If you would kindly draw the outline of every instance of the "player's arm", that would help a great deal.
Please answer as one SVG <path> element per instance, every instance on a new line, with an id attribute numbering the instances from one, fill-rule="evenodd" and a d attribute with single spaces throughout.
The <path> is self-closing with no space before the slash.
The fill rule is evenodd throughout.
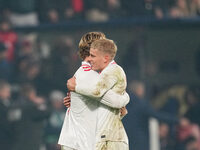
<path id="1" fill-rule="evenodd" d="M 118 94 L 112 90 L 108 90 L 102 98 L 100 98 L 100 102 L 108 106 L 113 108 L 117 108 L 119 109 L 126 106 L 129 103 L 130 99 L 130 98 L 127 92 L 126 92 L 123 94 Z"/>
<path id="2" fill-rule="evenodd" d="M 125 106 L 126 106 L 130 99 L 128 94 L 127 93 L 121 94 L 115 92 L 111 90 L 108 89 L 112 88 L 117 82 L 116 71 L 118 76 L 119 75 L 121 74 L 121 70 L 118 68 L 113 68 L 115 69 L 108 70 L 102 74 L 97 76 L 99 77 L 94 79 L 96 80 L 92 80 L 96 74 L 94 76 L 91 74 L 92 72 L 93 71 L 87 72 L 88 74 L 84 80 L 77 80 L 74 78 L 70 78 L 72 79 L 68 80 L 67 85 L 68 89 L 74 91 L 76 86 L 76 91 L 83 95 L 85 95 L 91 97 L 95 97 L 95 99 L 108 106 L 114 108 L 121 108 Z M 100 94 L 96 95 L 95 96 L 95 92 L 97 92 Z M 95 83 L 91 83 L 94 81 L 95 81 Z M 88 81 L 90 82 L 85 82 Z M 104 95 L 103 97 L 101 96 Z M 104 94 L 105 92 L 105 96 Z"/>
<path id="3" fill-rule="evenodd" d="M 81 83 L 80 81 L 79 83 L 77 82 L 75 87 L 75 91 L 80 94 L 91 97 L 95 98 L 99 98 L 101 97 L 110 89 L 117 83 L 117 77 L 114 73 L 110 72 L 108 72 L 104 73 L 100 74 L 100 75 L 97 82 L 95 84 L 91 83 L 90 84 L 90 80 L 88 80 L 88 84 L 85 84 L 85 82 Z"/>

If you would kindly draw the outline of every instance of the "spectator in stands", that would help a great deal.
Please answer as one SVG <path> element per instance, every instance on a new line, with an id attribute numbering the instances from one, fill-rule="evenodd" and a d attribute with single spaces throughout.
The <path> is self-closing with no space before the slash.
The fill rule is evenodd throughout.
<path id="1" fill-rule="evenodd" d="M 106 7 L 104 8 L 106 13 L 109 15 L 109 19 L 113 19 L 114 17 L 114 19 L 119 18 L 120 18 L 120 17 L 122 14 L 121 9 L 121 5 L 120 0 L 106 0 Z"/>
<path id="2" fill-rule="evenodd" d="M 21 110 L 21 116 L 20 120 L 16 123 L 15 130 L 15 134 L 14 132 L 15 138 L 13 148 L 13 150 L 39 150 L 43 141 L 45 120 L 47 119 L 50 113 L 46 104 L 45 99 L 37 95 L 36 91 L 34 87 L 28 84 L 24 85 L 23 84 L 20 95 L 20 99 L 18 101 L 18 106 Z"/>
<path id="3" fill-rule="evenodd" d="M 196 125 L 190 122 L 186 119 L 182 119 L 182 120 L 181 124 L 177 127 L 177 136 L 178 140 L 177 147 L 175 148 L 179 149 L 183 150 L 182 149 L 187 147 L 187 143 L 184 143 L 189 139 L 187 138 L 193 137 L 195 140 L 196 145 L 200 148 L 200 130 L 199 126 Z"/>
<path id="4" fill-rule="evenodd" d="M 198 17 L 200 14 L 200 0 L 191 0 L 187 3 L 189 3 L 188 6 L 189 4 L 190 16 L 193 17 Z"/>
<path id="5" fill-rule="evenodd" d="M 29 62 L 29 64 L 27 66 L 25 74 L 24 75 L 22 80 L 21 78 L 21 82 L 23 83 L 27 83 L 36 84 L 37 81 L 36 81 L 40 74 L 40 64 L 37 62 Z M 40 82 L 42 82 L 41 80 Z"/>
<path id="6" fill-rule="evenodd" d="M 9 20 L 4 20 L 6 19 L 2 20 L 1 19 L 0 26 L 0 42 L 4 43 L 7 47 L 7 59 L 8 61 L 13 63 L 15 60 L 15 54 L 16 46 L 18 38 L 18 36 L 11 28 L 11 26 L 9 22 L 7 21 Z"/>
<path id="7" fill-rule="evenodd" d="M 31 59 L 35 59 L 36 56 L 35 55 L 33 50 L 33 46 L 31 42 L 29 40 L 25 40 L 21 42 L 23 43 L 20 44 L 20 48 L 18 54 L 19 52 L 18 57 L 18 59 L 25 57 L 29 57 Z"/>
<path id="8" fill-rule="evenodd" d="M 170 138 L 170 131 L 169 126 L 165 123 L 161 122 L 159 126 L 159 130 L 160 144 L 160 149 L 163 150 L 173 150 L 174 143 L 175 142 L 171 140 L 174 140 Z"/>
<path id="9" fill-rule="evenodd" d="M 27 68 L 30 63 L 36 61 L 37 59 L 37 57 L 35 53 L 34 52 L 32 44 L 29 40 L 24 40 L 19 46 L 16 56 L 16 72 L 15 74 L 17 75 L 17 79 L 21 80 L 20 79 L 22 75 L 23 77 L 26 73 Z"/>
<path id="10" fill-rule="evenodd" d="M 19 73 L 19 75 L 17 79 L 17 83 L 21 84 L 25 83 L 29 83 L 31 84 L 35 87 L 39 94 L 44 95 L 46 96 L 51 89 L 52 88 L 46 85 L 50 84 L 46 82 L 49 82 L 45 78 L 42 72 L 41 63 L 36 61 L 30 61 L 26 59 L 24 61 L 25 65 L 24 69 L 23 66 L 22 67 L 23 70 L 20 71 L 23 71 Z"/>
<path id="11" fill-rule="evenodd" d="M 63 101 L 64 95 L 61 91 L 55 90 L 50 93 L 50 99 L 52 107 L 52 112 L 48 120 L 48 123 L 46 129 L 46 135 L 47 149 L 50 150 L 56 150 L 58 147 L 57 141 L 59 137 L 65 115 L 65 110 L 63 106 Z"/>
<path id="12" fill-rule="evenodd" d="M 190 149 L 190 147 L 194 147 L 196 144 L 199 148 L 200 146 L 200 121 L 199 117 L 200 113 L 200 109 L 199 92 L 199 88 L 195 87 L 191 87 L 186 91 L 185 98 L 186 103 L 188 107 L 188 109 L 184 115 L 185 118 L 183 119 L 182 120 L 181 124 L 177 128 L 178 146 L 180 148 L 185 146 L 187 148 L 185 149 Z M 192 140 L 188 142 L 187 142 L 189 137 L 189 140 L 191 136 L 195 140 Z"/>
<path id="13" fill-rule="evenodd" d="M 139 81 L 132 81 L 130 85 L 130 94 L 132 101 L 133 104 L 131 106 L 131 102 L 127 107 L 129 114 L 124 119 L 124 124 L 127 131 L 129 137 L 130 149 L 141 150 L 149 150 L 149 120 L 152 116 L 153 117 L 161 121 L 167 122 L 170 123 L 178 123 L 178 119 L 170 115 L 162 113 L 156 112 L 149 103 L 149 102 L 145 100 L 145 86 L 143 82 Z"/>
<path id="14" fill-rule="evenodd" d="M 119 18 L 120 18 L 121 14 L 122 14 L 121 9 L 121 7 L 120 0 L 105 0 L 99 1 L 95 0 L 97 1 L 88 1 L 88 5 L 89 5 L 87 9 L 88 10 L 87 13 L 87 19 L 90 21 L 108 21 L 108 19 Z"/>
<path id="15" fill-rule="evenodd" d="M 30 60 L 29 57 L 23 57 L 19 59 L 18 58 L 16 65 L 16 69 L 15 67 L 16 71 L 16 74 L 15 72 L 16 77 L 15 82 L 20 82 L 23 75 L 24 76 L 26 72 L 26 68 L 27 69 L 29 62 L 30 64 Z"/>
<path id="16" fill-rule="evenodd" d="M 59 3 L 54 0 L 41 0 L 40 3 L 39 14 L 40 21 L 43 23 L 59 23 L 61 21 L 60 14 L 61 12 L 64 13 L 63 10 L 65 7 L 65 5 L 63 3 L 64 0 L 59 1 Z M 68 3 L 66 3 L 66 6 L 68 6 Z M 58 7 L 61 6 L 60 8 Z"/>
<path id="17" fill-rule="evenodd" d="M 47 19 L 48 17 L 48 22 L 51 23 L 55 24 L 61 22 L 60 17 L 60 16 L 57 11 L 58 10 L 52 9 L 48 11 L 48 15 Z"/>
<path id="18" fill-rule="evenodd" d="M 13 26 L 33 26 L 38 25 L 39 21 L 38 23 L 37 5 L 37 0 L 14 0 L 16 1 L 11 0 L 7 0 L 8 6 L 8 10 L 10 11 L 10 15 L 8 16 Z"/>
<path id="19" fill-rule="evenodd" d="M 70 0 L 70 4 L 68 8 L 67 6 L 67 10 L 66 8 L 64 12 L 64 17 L 66 21 L 70 19 L 80 19 L 80 21 L 83 17 L 85 12 L 84 0 Z"/>
<path id="20" fill-rule="evenodd" d="M 10 122 L 8 117 L 9 115 L 10 98 L 11 94 L 10 90 L 10 86 L 6 81 L 0 80 L 0 148 L 3 150 L 10 150 L 13 140 L 12 134 L 13 136 L 12 126 L 11 122 Z"/>
<path id="21" fill-rule="evenodd" d="M 84 0 L 59 0 L 59 2 L 55 0 L 42 0 L 42 2 L 40 2 L 42 6 L 39 11 L 41 21 L 43 22 L 54 23 L 54 24 L 57 23 L 66 21 L 67 22 L 71 20 L 77 19 L 81 19 L 82 21 L 84 14 Z"/>
<path id="22" fill-rule="evenodd" d="M 172 7 L 169 11 L 169 13 L 172 18 L 176 18 L 185 17 L 185 18 L 190 16 L 189 9 L 188 4 L 187 6 L 187 1 L 185 0 L 177 0 L 175 6 Z"/>
<path id="23" fill-rule="evenodd" d="M 4 43 L 0 43 L 0 79 L 5 79 L 3 80 L 11 81 L 12 79 L 12 68 L 11 64 L 7 61 L 7 48 Z"/>
<path id="24" fill-rule="evenodd" d="M 164 18 L 169 17 L 169 16 L 168 12 L 169 14 L 169 9 L 173 6 L 175 5 L 175 0 L 164 0 L 166 1 L 160 0 L 155 0 L 155 16 L 160 19 Z"/>
<path id="25" fill-rule="evenodd" d="M 86 10 L 87 10 L 86 13 L 86 19 L 89 21 L 98 22 L 107 21 L 109 19 L 109 15 L 105 10 L 105 9 L 107 6 L 107 0 L 103 0 L 101 1 L 95 0 L 91 1 L 87 0 L 86 3 L 87 3 Z"/>

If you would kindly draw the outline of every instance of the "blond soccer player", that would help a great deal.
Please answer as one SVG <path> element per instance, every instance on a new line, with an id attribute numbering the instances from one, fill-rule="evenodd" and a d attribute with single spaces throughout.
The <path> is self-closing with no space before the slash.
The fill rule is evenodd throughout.
<path id="1" fill-rule="evenodd" d="M 117 47 L 113 41 L 108 39 L 102 39 L 95 41 L 91 44 L 89 61 L 91 62 L 92 69 L 100 72 L 99 78 L 92 85 L 91 82 L 93 81 L 84 82 L 78 81 L 74 78 L 72 78 L 67 82 L 68 87 L 71 91 L 75 90 L 77 93 L 93 98 L 98 98 L 107 97 L 106 93 L 111 89 L 115 92 L 119 94 L 123 94 L 125 92 L 127 84 L 126 80 L 126 76 L 123 70 L 120 66 L 115 63 L 114 59 L 117 51 Z M 109 107 L 105 105 L 100 105 L 98 108 L 97 126 L 96 133 L 96 139 L 95 150 L 129 150 L 128 142 L 128 138 L 122 123 L 119 109 Z M 118 98 L 114 101 L 118 103 Z"/>

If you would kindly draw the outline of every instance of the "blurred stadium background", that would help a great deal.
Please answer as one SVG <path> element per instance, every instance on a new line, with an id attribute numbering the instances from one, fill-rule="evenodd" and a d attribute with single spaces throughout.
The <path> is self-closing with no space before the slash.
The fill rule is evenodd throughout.
<path id="1" fill-rule="evenodd" d="M 131 97 L 131 102 L 127 107 L 129 114 L 123 119 L 126 130 L 129 137 L 130 146 L 130 150 L 200 150 L 200 57 L 200 0 L 87 0 L 0 0 L 0 149 L 5 150 L 56 150 L 60 149 L 57 142 L 64 117 L 66 108 L 62 105 L 62 100 L 67 90 L 65 84 L 68 78 L 72 76 L 80 64 L 80 60 L 77 55 L 79 41 L 82 35 L 91 31 L 100 31 L 105 33 L 108 38 L 112 39 L 117 43 L 118 51 L 116 58 L 117 63 L 123 67 L 127 75 L 128 83 L 128 90 Z"/>

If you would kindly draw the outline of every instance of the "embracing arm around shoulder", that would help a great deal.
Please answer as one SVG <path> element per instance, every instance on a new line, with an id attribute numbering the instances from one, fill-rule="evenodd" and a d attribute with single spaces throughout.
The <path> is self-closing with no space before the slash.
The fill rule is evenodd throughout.
<path id="1" fill-rule="evenodd" d="M 76 84 L 75 91 L 80 94 L 91 97 L 95 98 L 99 98 L 101 97 L 110 89 L 116 84 L 118 79 L 117 78 L 115 75 L 106 73 L 101 73 L 103 74 L 100 74 L 98 79 L 93 83 L 91 82 L 93 81 L 88 80 L 88 84 L 85 84 L 85 81 L 84 83 L 80 83 L 80 82 Z"/>

